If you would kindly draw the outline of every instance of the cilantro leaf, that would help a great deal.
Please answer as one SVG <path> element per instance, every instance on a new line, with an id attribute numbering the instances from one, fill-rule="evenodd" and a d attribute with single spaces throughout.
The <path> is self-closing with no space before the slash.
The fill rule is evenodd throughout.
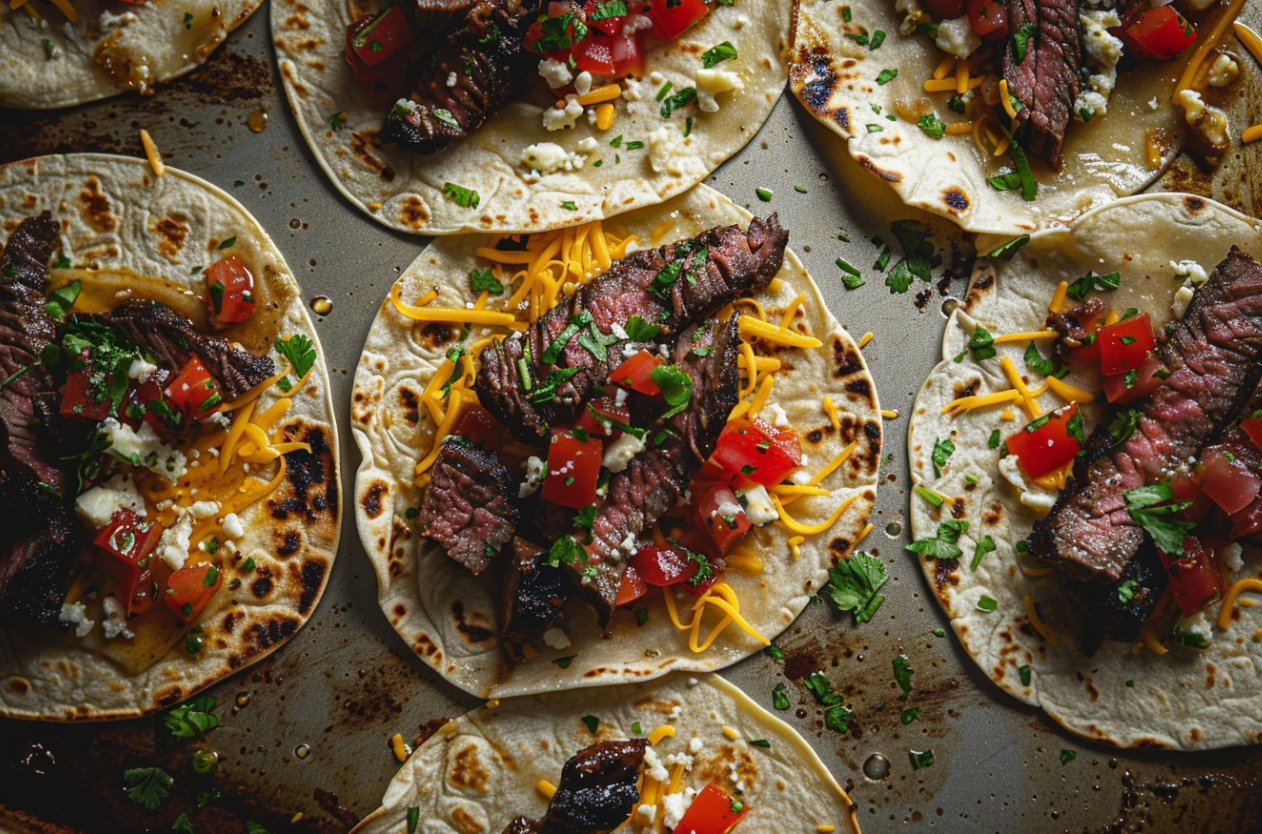
<path id="1" fill-rule="evenodd" d="M 736 49 L 729 41 L 725 41 L 704 52 L 701 57 L 704 68 L 711 68 L 720 63 L 726 60 L 736 59 L 739 56 Z"/>
<path id="2" fill-rule="evenodd" d="M 1169 482 L 1127 490 L 1123 494 L 1127 510 L 1133 520 L 1149 533 L 1157 547 L 1172 556 L 1183 556 L 1183 537 L 1195 527 L 1194 523 L 1180 518 L 1178 513 L 1190 506 L 1192 502 L 1166 503 L 1173 500 L 1173 492 Z"/>
<path id="3" fill-rule="evenodd" d="M 967 344 L 967 348 L 975 361 L 981 361 L 995 356 L 997 352 L 994 346 L 993 335 L 979 324 L 975 329 Z"/>
<path id="4" fill-rule="evenodd" d="M 996 550 L 996 546 L 991 536 L 986 535 L 978 544 L 974 552 L 973 558 L 970 564 L 970 571 L 976 571 L 985 555 Z"/>
<path id="5" fill-rule="evenodd" d="M 654 340 L 661 332 L 661 328 L 657 325 L 648 322 L 638 315 L 632 315 L 623 326 L 629 340 L 637 342 L 645 342 Z"/>
<path id="6" fill-rule="evenodd" d="M 278 338 L 275 342 L 274 347 L 291 365 L 293 375 L 300 379 L 305 376 L 315 363 L 317 353 L 314 344 L 306 335 L 298 333 L 282 339 Z M 280 382 L 287 383 L 289 377 L 284 377 Z M 278 385 L 285 391 L 290 390 L 284 385 Z"/>
<path id="7" fill-rule="evenodd" d="M 651 371 L 650 378 L 661 390 L 665 400 L 671 408 L 661 416 L 667 418 L 686 410 L 691 400 L 693 392 L 693 381 L 691 376 L 677 365 L 660 365 Z"/>
<path id="8" fill-rule="evenodd" d="M 1116 291 L 1120 285 L 1120 272 L 1115 272 L 1097 276 L 1093 271 L 1088 271 L 1085 275 L 1069 284 L 1066 293 L 1068 297 L 1076 301 L 1083 301 L 1093 288 L 1099 291 Z"/>
<path id="9" fill-rule="evenodd" d="M 888 580 L 887 570 L 880 560 L 863 552 L 856 552 L 848 558 L 838 561 L 837 565 L 828 570 L 829 578 L 827 583 L 820 589 L 820 593 L 832 601 L 841 612 L 852 612 L 856 623 L 868 622 L 886 598 L 876 593 Z"/>
<path id="10" fill-rule="evenodd" d="M 958 559 L 962 554 L 962 550 L 958 545 L 958 541 L 961 534 L 967 531 L 969 523 L 963 520 L 950 519 L 939 524 L 935 537 L 922 539 L 913 542 L 905 548 L 910 551 L 931 559 L 944 560 Z"/>
<path id="11" fill-rule="evenodd" d="M 504 291 L 503 284 L 494 277 L 491 267 L 479 269 L 475 268 L 469 272 L 469 283 L 471 290 L 475 293 L 486 291 L 491 295 L 502 295 Z"/>
<path id="12" fill-rule="evenodd" d="M 1032 340 L 1026 348 L 1024 355 L 1024 362 L 1029 369 L 1044 376 L 1053 376 L 1057 378 L 1063 378 L 1068 372 L 1068 368 L 1062 366 L 1058 356 L 1054 352 L 1052 360 L 1045 358 Z"/>
<path id="13" fill-rule="evenodd" d="M 898 699 L 902 701 L 906 701 L 910 694 L 912 688 L 911 679 L 915 671 L 912 667 L 908 658 L 903 654 L 894 658 L 892 662 L 895 679 L 901 690 Z"/>
<path id="14" fill-rule="evenodd" d="M 45 304 L 45 309 L 50 316 L 56 319 L 63 319 L 73 306 L 81 291 L 81 282 L 74 281 L 52 291 L 49 295 Z"/>
<path id="15" fill-rule="evenodd" d="M 164 723 L 171 732 L 173 738 L 182 739 L 194 738 L 217 727 L 219 723 L 218 718 L 211 712 L 215 705 L 215 699 L 208 695 L 203 695 L 194 700 L 176 707 L 164 716 Z"/>
<path id="16" fill-rule="evenodd" d="M 932 452 L 932 460 L 935 477 L 940 477 L 941 471 L 945 466 L 948 460 L 955 451 L 955 444 L 948 438 L 936 442 Z"/>
<path id="17" fill-rule="evenodd" d="M 1114 445 L 1120 445 L 1130 438 L 1137 427 L 1138 420 L 1143 416 L 1143 412 L 1137 409 L 1125 409 L 1117 414 L 1113 421 L 1108 425 L 1108 430 L 1114 441 Z"/>
<path id="18" fill-rule="evenodd" d="M 160 768 L 152 767 L 126 769 L 123 774 L 124 792 L 131 801 L 151 811 L 155 810 L 169 797 L 175 780 L 166 772 Z"/>

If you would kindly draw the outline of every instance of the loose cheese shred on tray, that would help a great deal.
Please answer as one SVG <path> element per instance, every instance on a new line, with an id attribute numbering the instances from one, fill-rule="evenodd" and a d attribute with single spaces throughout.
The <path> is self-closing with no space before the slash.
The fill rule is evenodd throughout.
<path id="1" fill-rule="evenodd" d="M 1255 591 L 1262 592 L 1262 580 L 1251 578 L 1245 578 L 1237 581 L 1229 588 L 1220 608 L 1217 623 L 1220 629 L 1226 630 L 1230 627 L 1232 610 L 1241 593 L 1245 591 Z"/>
<path id="2" fill-rule="evenodd" d="M 869 331 L 862 336 L 858 342 L 858 346 L 860 349 L 864 348 L 867 344 L 871 342 L 874 337 L 873 333 Z"/>
<path id="3" fill-rule="evenodd" d="M 1246 144 L 1262 139 L 1262 124 L 1257 124 L 1251 126 L 1243 131 L 1241 137 L 1241 143 Z"/>
<path id="4" fill-rule="evenodd" d="M 142 128 L 139 132 L 141 142 L 151 167 L 157 177 L 162 177 L 165 173 L 165 165 L 156 146 L 147 130 Z M 75 19 L 71 17 L 71 23 Z"/>
<path id="5" fill-rule="evenodd" d="M 1174 90 L 1174 97 L 1177 101 L 1179 93 L 1191 87 L 1202 65 L 1226 33 L 1230 25 L 1238 17 L 1244 6 L 1246 0 L 1232 0 L 1221 12 L 1207 32 L 1203 26 L 1195 49 L 1178 80 Z"/>
<path id="6" fill-rule="evenodd" d="M 406 761 L 408 754 L 407 746 L 406 746 L 400 733 L 395 733 L 389 741 L 396 759 L 400 762 Z"/>
<path id="7" fill-rule="evenodd" d="M 899 417 L 899 413 L 895 410 L 883 409 L 881 411 L 881 416 L 886 419 L 896 419 Z"/>

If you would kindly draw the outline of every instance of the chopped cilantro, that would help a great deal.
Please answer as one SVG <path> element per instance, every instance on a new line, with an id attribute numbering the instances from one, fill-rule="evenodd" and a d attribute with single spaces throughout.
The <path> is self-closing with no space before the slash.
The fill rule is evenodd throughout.
<path id="1" fill-rule="evenodd" d="M 856 552 L 846 559 L 839 560 L 837 564 L 828 570 L 829 580 L 820 590 L 820 594 L 830 599 L 840 612 L 852 612 L 856 623 L 869 622 L 886 598 L 876 593 L 888 580 L 887 572 L 880 560 L 863 552 Z"/>

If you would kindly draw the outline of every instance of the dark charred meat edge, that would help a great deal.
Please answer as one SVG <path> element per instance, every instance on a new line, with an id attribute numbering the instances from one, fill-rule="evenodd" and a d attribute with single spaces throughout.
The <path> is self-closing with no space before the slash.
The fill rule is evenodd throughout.
<path id="1" fill-rule="evenodd" d="M 488 118 L 516 95 L 540 56 L 524 50 L 523 37 L 542 5 L 540 0 L 477 0 L 470 2 L 422 2 L 417 5 L 414 18 L 427 46 L 423 56 L 409 68 L 412 92 L 394 105 L 386 117 L 380 140 L 397 143 L 422 154 L 431 154 L 478 130 Z M 441 35 L 431 34 L 436 23 L 448 27 Z M 447 84 L 452 77 L 457 83 Z"/>
<path id="2" fill-rule="evenodd" d="M 1262 267 L 1234 247 L 1225 260 L 1216 267 L 1208 282 L 1198 290 L 1182 319 L 1170 324 L 1156 352 L 1170 374 L 1153 394 L 1138 406 L 1143 414 L 1133 435 L 1117 449 L 1103 426 L 1098 426 L 1088 441 L 1084 455 L 1075 463 L 1074 477 L 1049 514 L 1035 524 L 1027 541 L 1030 553 L 1077 581 L 1111 584 L 1123 581 L 1146 536 L 1126 510 L 1124 493 L 1137 487 L 1168 482 L 1174 472 L 1219 438 L 1238 419 L 1262 377 Z"/>
<path id="3" fill-rule="evenodd" d="M 481 404 L 524 443 L 538 444 L 550 425 L 574 421 L 593 392 L 624 359 L 623 347 L 638 344 L 612 335 L 636 316 L 659 329 L 652 342 L 670 347 L 680 332 L 725 304 L 763 290 L 781 269 L 788 236 L 775 214 L 765 220 L 753 218 L 746 233 L 735 225 L 709 229 L 697 237 L 629 255 L 540 318 L 522 337 L 511 337 L 482 352 L 476 387 Z M 559 384 L 548 402 L 531 402 L 531 394 L 557 370 L 577 368 L 577 372 Z M 544 363 L 543 356 L 568 326 L 572 334 L 554 364 Z M 605 356 L 598 356 L 579 342 L 584 333 L 603 341 Z M 592 321 L 576 333 L 572 324 L 589 315 Z M 529 374 L 529 385 L 521 372 Z"/>
<path id="4" fill-rule="evenodd" d="M 495 454 L 451 438 L 446 438 L 431 469 L 431 480 L 423 494 L 418 514 L 418 528 L 422 535 L 432 538 L 444 547 L 449 557 L 468 568 L 474 574 L 480 574 L 511 538 L 519 522 L 519 512 L 511 497 L 515 487 L 508 471 Z"/>
<path id="5" fill-rule="evenodd" d="M 550 802 L 545 816 L 538 822 L 522 816 L 512 819 L 503 834 L 605 834 L 626 821 L 640 797 L 636 784 L 647 746 L 646 738 L 628 740 L 603 742 L 583 749 L 565 763 L 556 792 Z"/>
<path id="6" fill-rule="evenodd" d="M 1010 93 L 1022 105 L 1017 114 L 1017 140 L 1024 149 L 1042 157 L 1058 172 L 1063 166 L 1063 143 L 1080 86 L 1079 74 L 1082 64 L 1082 36 L 1079 19 L 1079 0 L 1011 0 L 1007 4 L 1010 31 L 1016 33 L 1027 24 L 1035 26 L 1035 35 L 1030 38 L 1022 60 L 1017 62 L 1013 44 L 1009 43 L 1005 51 L 1003 72 Z"/>
<path id="7" fill-rule="evenodd" d="M 503 571 L 501 599 L 502 605 L 500 620 L 505 649 L 512 660 L 519 660 L 520 646 L 538 639 L 550 628 L 560 615 L 566 600 L 571 595 L 571 587 L 561 568 L 547 565 L 543 560 L 547 550 L 521 537 L 514 537 Z"/>

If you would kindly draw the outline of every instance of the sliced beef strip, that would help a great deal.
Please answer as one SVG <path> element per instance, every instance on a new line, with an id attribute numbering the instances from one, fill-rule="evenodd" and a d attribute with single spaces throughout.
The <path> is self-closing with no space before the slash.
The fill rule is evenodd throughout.
<path id="1" fill-rule="evenodd" d="M 85 536 L 81 527 L 64 508 L 54 526 L 64 527 L 64 538 L 57 540 L 51 531 L 37 531 L 4 546 L 3 557 L 10 570 L 0 594 L 0 624 L 21 631 L 31 630 L 41 625 L 57 622 L 65 595 L 69 568 L 81 550 Z"/>
<path id="2" fill-rule="evenodd" d="M 693 380 L 693 394 L 688 408 L 665 421 L 671 432 L 659 444 L 654 442 L 656 432 L 650 430 L 646 436 L 649 448 L 635 456 L 623 471 L 611 476 L 607 493 L 597 504 L 591 530 L 593 559 L 588 565 L 576 561 L 566 566 L 596 609 L 602 626 L 609 625 L 628 554 L 627 538 L 636 539 L 681 499 L 695 474 L 713 452 L 719 435 L 739 397 L 738 355 L 740 342 L 737 314 L 725 322 L 702 322 L 680 335 L 673 359 Z M 595 576 L 583 574 L 595 566 Z M 699 357 L 697 348 L 709 348 Z"/>
<path id="3" fill-rule="evenodd" d="M 480 402 L 524 443 L 537 443 L 550 425 L 574 420 L 597 386 L 605 383 L 611 370 L 642 345 L 618 338 L 606 347 L 605 357 L 596 356 L 571 336 L 554 367 L 542 361 L 547 350 L 579 314 L 590 314 L 593 327 L 606 339 L 634 315 L 659 328 L 656 344 L 673 345 L 679 333 L 727 303 L 762 290 L 780 270 L 788 237 L 774 214 L 765 220 L 753 218 L 746 233 L 736 225 L 712 228 L 694 238 L 629 255 L 539 319 L 523 336 L 509 338 L 482 354 L 477 386 Z M 528 368 L 533 390 L 559 368 L 580 370 L 558 387 L 549 402 L 532 403 L 519 369 Z M 650 289 L 662 274 L 674 278 L 668 293 Z"/>
<path id="4" fill-rule="evenodd" d="M 445 548 L 448 556 L 475 574 L 480 574 L 513 536 L 519 520 L 519 510 L 512 499 L 517 489 L 508 471 L 495 454 L 448 438 L 443 444 L 430 471 L 431 478 L 423 493 L 417 519 L 417 528 L 421 535 L 432 538 Z"/>
<path id="5" fill-rule="evenodd" d="M 471 4 L 451 32 L 410 69 L 412 85 L 409 97 L 401 100 L 388 112 L 380 139 L 397 143 L 419 153 L 430 154 L 477 131 L 488 118 L 516 95 L 540 56 L 523 49 L 523 36 L 542 5 L 540 0 L 480 0 Z M 447 83 L 454 76 L 455 86 Z"/>
<path id="6" fill-rule="evenodd" d="M 604 834 L 624 822 L 630 815 L 639 797 L 637 781 L 647 746 L 646 738 L 603 742 L 581 750 L 564 765 L 557 789 L 538 828 L 539 834 Z"/>
<path id="7" fill-rule="evenodd" d="M 223 400 L 237 399 L 274 374 L 274 365 L 270 357 L 259 357 L 234 346 L 223 338 L 200 333 L 188 318 L 153 300 L 134 299 L 124 302 L 109 313 L 89 317 L 97 321 L 115 326 L 134 344 L 149 351 L 160 366 L 178 373 L 192 355 L 196 355 L 221 386 Z"/>
<path id="8" fill-rule="evenodd" d="M 504 830 L 502 834 L 538 834 L 538 823 L 535 822 L 524 816 L 520 816 L 511 820 Z"/>
<path id="9" fill-rule="evenodd" d="M 1028 24 L 1033 25 L 1036 33 L 1029 39 L 1022 61 L 1016 61 L 1015 46 L 1010 43 L 1004 53 L 1004 74 L 1010 94 L 1022 105 L 1017 114 L 1017 138 L 1024 149 L 1043 158 L 1057 171 L 1063 167 L 1063 141 L 1079 91 L 1083 49 L 1079 18 L 1079 0 L 1009 0 L 1007 6 L 1010 31 L 1015 33 Z"/>
<path id="10" fill-rule="evenodd" d="M 1035 524 L 1028 541 L 1031 553 L 1076 579 L 1117 582 L 1144 540 L 1144 533 L 1125 510 L 1124 492 L 1141 486 L 1167 482 L 1178 468 L 1198 456 L 1205 446 L 1216 441 L 1239 416 L 1262 377 L 1262 267 L 1234 247 L 1194 297 L 1182 319 L 1170 325 L 1156 352 L 1171 375 L 1139 407 L 1144 412 L 1133 435 L 1114 450 L 1105 430 L 1099 426 L 1088 441 L 1086 453 L 1076 462 L 1073 483 L 1062 491 L 1050 514 Z"/>
<path id="11" fill-rule="evenodd" d="M 452 28 L 467 17 L 475 8 L 486 3 L 486 0 L 416 0 L 413 10 L 413 20 L 422 39 L 429 40 L 446 36 Z"/>
<path id="12" fill-rule="evenodd" d="M 1078 631 L 1082 649 L 1086 655 L 1093 655 L 1106 639 L 1129 644 L 1138 639 L 1140 629 L 1151 615 L 1161 595 L 1168 585 L 1168 577 L 1154 546 L 1146 542 L 1126 565 L 1116 582 L 1078 582 L 1068 579 L 1063 585 L 1067 594 L 1077 605 L 1082 618 Z M 1127 589 L 1125 602 L 1121 592 L 1124 585 Z"/>
<path id="13" fill-rule="evenodd" d="M 538 639 L 550 628 L 560 614 L 571 588 L 561 569 L 542 564 L 546 552 L 543 548 L 520 537 L 514 537 L 505 561 L 502 588 L 501 633 L 509 650 Z"/>

